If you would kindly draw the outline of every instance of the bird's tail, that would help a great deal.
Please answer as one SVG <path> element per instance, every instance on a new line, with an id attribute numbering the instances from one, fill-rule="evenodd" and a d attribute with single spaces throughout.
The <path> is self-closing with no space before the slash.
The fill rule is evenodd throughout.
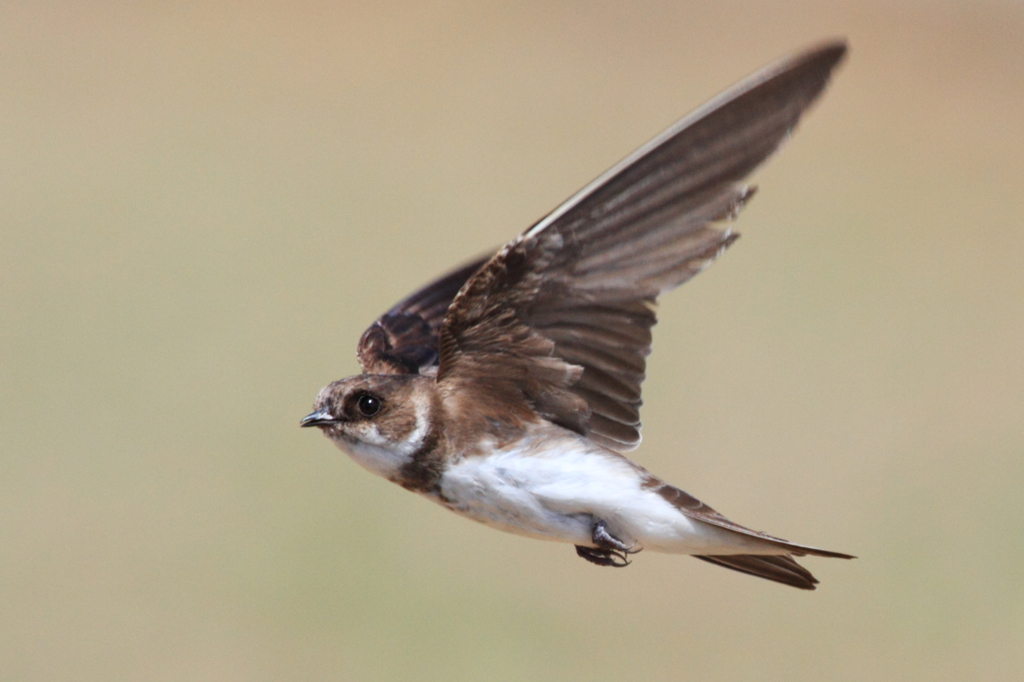
<path id="1" fill-rule="evenodd" d="M 734 548 L 738 553 L 694 554 L 699 559 L 740 572 L 804 589 L 814 589 L 818 582 L 810 572 L 795 561 L 794 556 L 817 556 L 834 558 L 853 559 L 851 555 L 799 544 L 744 527 L 730 520 L 682 490 L 651 477 L 647 487 L 670 503 L 691 520 L 726 533 L 721 549 Z"/>
<path id="2" fill-rule="evenodd" d="M 815 590 L 819 581 L 805 568 L 798 563 L 790 555 L 720 555 L 716 556 L 694 555 L 698 559 L 743 573 L 763 578 L 802 589 Z"/>

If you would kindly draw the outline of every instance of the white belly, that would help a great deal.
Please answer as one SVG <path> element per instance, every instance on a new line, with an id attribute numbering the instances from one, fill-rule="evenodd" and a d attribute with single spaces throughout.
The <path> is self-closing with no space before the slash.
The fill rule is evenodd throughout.
<path id="1" fill-rule="evenodd" d="M 525 454 L 522 450 L 512 449 L 481 457 L 477 456 L 465 458 L 449 467 L 441 478 L 440 486 L 445 506 L 463 516 L 503 531 L 543 539 L 586 545 L 591 544 L 591 534 L 595 519 L 586 505 L 550 505 L 552 493 L 563 501 L 573 497 L 573 490 L 584 478 L 566 466 L 571 463 L 571 455 Z"/>
<path id="2" fill-rule="evenodd" d="M 553 438 L 551 431 L 509 449 L 494 451 L 491 455 L 466 457 L 448 466 L 440 481 L 442 504 L 463 516 L 503 531 L 536 538 L 592 546 L 592 533 L 596 521 L 604 521 L 609 531 L 622 542 L 655 551 L 690 554 L 779 554 L 778 546 L 688 517 L 642 482 L 650 475 L 630 461 L 579 436 L 559 429 Z"/>

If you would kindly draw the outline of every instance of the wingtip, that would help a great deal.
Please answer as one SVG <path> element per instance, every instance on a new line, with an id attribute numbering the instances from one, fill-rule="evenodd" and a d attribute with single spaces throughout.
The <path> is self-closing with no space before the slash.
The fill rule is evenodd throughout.
<path id="1" fill-rule="evenodd" d="M 805 61 L 820 61 L 824 64 L 830 64 L 831 68 L 839 63 L 845 58 L 849 51 L 849 44 L 847 38 L 840 36 L 826 39 L 812 46 L 802 53 Z"/>
<path id="2" fill-rule="evenodd" d="M 815 556 L 827 558 L 832 558 L 849 560 L 859 558 L 853 555 L 837 552 L 786 542 L 784 541 L 786 546 L 794 556 Z"/>
<path id="3" fill-rule="evenodd" d="M 808 82 L 818 82 L 808 103 L 817 99 L 831 80 L 835 70 L 844 60 L 849 50 L 848 44 L 845 38 L 833 38 L 813 45 L 802 51 L 781 58 L 772 65 L 755 75 L 763 83 L 783 73 L 803 74 L 802 78 L 806 78 L 808 74 L 816 74 Z"/>

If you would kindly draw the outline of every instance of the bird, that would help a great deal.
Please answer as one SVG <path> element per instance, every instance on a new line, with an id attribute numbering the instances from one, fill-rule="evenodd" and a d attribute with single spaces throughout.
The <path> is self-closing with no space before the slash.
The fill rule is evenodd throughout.
<path id="1" fill-rule="evenodd" d="M 462 516 L 509 533 L 575 545 L 576 555 L 598 566 L 625 567 L 639 550 L 689 555 L 725 568 L 810 591 L 819 581 L 793 557 L 814 556 L 849 559 L 853 556 L 795 543 L 741 526 L 626 457 L 640 442 L 641 385 L 652 343 L 656 298 L 707 268 L 739 235 L 726 226 L 755 192 L 743 179 L 778 148 L 826 86 L 848 49 L 845 40 L 833 39 L 777 61 L 736 84 L 666 129 L 495 252 L 458 268 L 410 295 L 373 322 L 360 338 L 356 351 L 362 373 L 324 386 L 301 427 L 316 427 L 359 465 Z"/>

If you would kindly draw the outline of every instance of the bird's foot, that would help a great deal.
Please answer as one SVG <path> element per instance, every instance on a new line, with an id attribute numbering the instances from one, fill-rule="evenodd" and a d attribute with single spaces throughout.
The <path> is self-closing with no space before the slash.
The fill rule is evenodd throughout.
<path id="1" fill-rule="evenodd" d="M 604 521 L 597 521 L 592 531 L 592 540 L 597 547 L 591 547 L 576 545 L 576 551 L 579 556 L 596 565 L 618 567 L 625 567 L 631 563 L 628 559 L 628 555 L 640 551 L 632 549 L 637 543 L 627 545 L 608 531 Z"/>
<path id="2" fill-rule="evenodd" d="M 577 545 L 575 547 L 577 555 L 592 563 L 601 566 L 623 567 L 631 563 L 625 558 L 625 554 L 612 550 L 601 549 Z"/>

